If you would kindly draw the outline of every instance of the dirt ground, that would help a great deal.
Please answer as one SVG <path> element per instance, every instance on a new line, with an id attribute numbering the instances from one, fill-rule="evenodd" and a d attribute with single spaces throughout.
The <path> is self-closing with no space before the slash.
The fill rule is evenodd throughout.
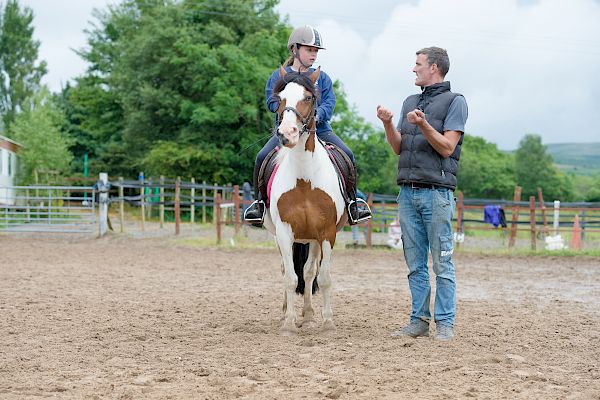
<path id="1" fill-rule="evenodd" d="M 273 249 L 229 249 L 203 248 L 169 238 L 134 238 L 116 235 L 101 239 L 66 236 L 33 236 L 0 234 L 0 399 L 40 398 L 155 399 L 303 399 L 600 399 L 600 260 L 589 258 L 503 257 L 457 254 L 458 310 L 455 341 L 442 344 L 431 339 L 395 339 L 389 333 L 406 323 L 410 307 L 405 265 L 400 251 L 336 249 L 331 272 L 334 280 L 333 307 L 336 332 L 324 333 L 317 328 L 301 329 L 299 336 L 289 337 L 279 334 L 282 292 L 278 253 Z M 317 314 L 323 298 L 317 293 Z"/>

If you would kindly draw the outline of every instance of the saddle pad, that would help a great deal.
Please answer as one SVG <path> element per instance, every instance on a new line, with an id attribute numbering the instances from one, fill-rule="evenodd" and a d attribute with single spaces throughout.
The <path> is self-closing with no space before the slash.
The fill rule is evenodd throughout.
<path id="1" fill-rule="evenodd" d="M 350 202 L 347 193 L 347 187 L 354 187 L 356 180 L 355 168 L 351 160 L 345 152 L 338 147 L 331 143 L 326 143 L 322 142 L 337 173 L 341 191 L 346 202 Z M 270 196 L 272 185 L 278 166 L 275 162 L 276 155 L 279 150 L 278 146 L 266 155 L 259 171 L 259 191 L 266 194 L 267 200 L 267 206 L 269 206 Z"/>

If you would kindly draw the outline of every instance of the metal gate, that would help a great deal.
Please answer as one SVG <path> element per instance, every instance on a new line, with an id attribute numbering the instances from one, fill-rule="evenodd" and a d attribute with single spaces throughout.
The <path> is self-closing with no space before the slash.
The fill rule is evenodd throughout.
<path id="1" fill-rule="evenodd" d="M 0 231 L 11 232 L 93 233 L 97 230 L 96 205 L 96 190 L 92 187 L 56 186 L 0 186 Z"/>

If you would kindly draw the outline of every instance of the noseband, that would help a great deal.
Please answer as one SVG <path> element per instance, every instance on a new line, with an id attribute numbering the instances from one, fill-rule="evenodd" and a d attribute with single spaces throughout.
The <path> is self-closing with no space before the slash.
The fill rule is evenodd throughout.
<path id="1" fill-rule="evenodd" d="M 283 114 L 287 111 L 293 111 L 300 120 L 303 126 L 300 128 L 299 135 L 301 135 L 307 132 L 313 132 L 317 129 L 309 129 L 308 126 L 314 119 L 316 114 L 315 99 L 312 95 L 311 106 L 309 113 L 305 116 L 301 115 L 299 111 L 294 107 L 285 107 L 283 110 L 279 119 L 281 124 L 283 118 Z M 277 126 L 276 129 L 277 135 L 281 135 L 278 130 Z"/>

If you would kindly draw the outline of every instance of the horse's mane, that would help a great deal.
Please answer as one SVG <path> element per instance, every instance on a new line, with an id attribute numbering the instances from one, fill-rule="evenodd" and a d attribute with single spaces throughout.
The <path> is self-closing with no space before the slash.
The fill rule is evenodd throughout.
<path id="1" fill-rule="evenodd" d="M 277 94 L 282 92 L 288 83 L 293 82 L 298 84 L 302 86 L 307 90 L 317 99 L 319 98 L 319 94 L 315 86 L 307 74 L 292 71 L 286 74 L 277 81 L 272 92 Z"/>

